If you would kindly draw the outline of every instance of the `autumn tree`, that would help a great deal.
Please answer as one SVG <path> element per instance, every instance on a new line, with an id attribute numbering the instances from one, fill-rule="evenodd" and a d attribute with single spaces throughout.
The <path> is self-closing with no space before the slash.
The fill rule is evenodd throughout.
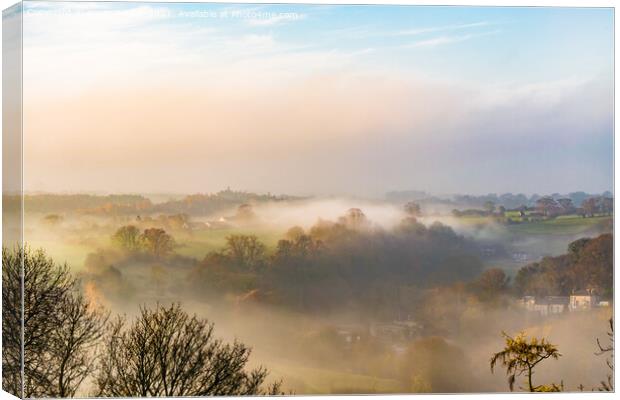
<path id="1" fill-rule="evenodd" d="M 494 202 L 492 201 L 486 201 L 483 206 L 484 210 L 489 214 L 493 214 L 495 210 L 496 206 Z"/>
<path id="2" fill-rule="evenodd" d="M 145 230 L 140 236 L 140 241 L 143 247 L 157 258 L 159 258 L 167 255 L 174 249 L 175 243 L 174 239 L 164 230 L 159 228 L 150 228 Z"/>
<path id="3" fill-rule="evenodd" d="M 557 200 L 557 201 L 562 210 L 563 214 L 569 214 L 574 213 L 575 209 L 575 208 L 571 199 L 569 198 L 561 198 Z"/>
<path id="4" fill-rule="evenodd" d="M 268 374 L 267 370 L 261 367 L 251 370 L 245 369 L 252 350 L 241 343 L 226 344 L 214 337 L 212 324 L 203 319 L 188 315 L 179 305 L 164 306 L 158 305 L 153 309 L 141 308 L 139 315 L 129 327 L 124 317 L 111 322 L 104 341 L 104 349 L 95 383 L 97 387 L 96 395 L 102 397 L 193 396 L 278 394 L 279 383 L 264 388 L 264 383 Z"/>
<path id="5" fill-rule="evenodd" d="M 605 297 L 610 297 L 613 292 L 613 234 L 603 234 L 595 238 L 583 238 L 569 243 L 567 254 L 554 257 L 545 257 L 540 261 L 526 265 L 517 272 L 514 281 L 517 292 L 522 295 L 535 295 L 539 296 L 554 295 L 568 295 L 574 291 L 594 288 Z"/>
<path id="6" fill-rule="evenodd" d="M 167 229 L 178 230 L 184 229 L 188 229 L 190 225 L 190 216 L 184 213 L 169 215 L 160 215 L 159 219 Z"/>
<path id="7" fill-rule="evenodd" d="M 296 302 L 301 309 L 305 306 L 308 288 L 311 284 L 308 278 L 312 271 L 317 265 L 318 257 L 322 248 L 322 242 L 314 239 L 309 235 L 305 234 L 301 231 L 294 235 L 289 235 L 290 239 L 285 239 L 278 241 L 275 252 L 271 260 L 271 274 L 268 280 L 271 284 L 276 283 L 280 283 L 280 293 L 286 293 L 290 303 Z"/>
<path id="8" fill-rule="evenodd" d="M 491 269 L 485 270 L 478 279 L 474 281 L 472 287 L 480 299 L 484 301 L 490 301 L 494 300 L 503 293 L 507 291 L 510 279 L 501 268 L 492 268 Z"/>
<path id="9" fill-rule="evenodd" d="M 514 391 L 514 385 L 517 377 L 525 374 L 527 378 L 527 390 L 531 392 L 556 392 L 562 390 L 562 384 L 559 386 L 553 383 L 549 385 L 534 385 L 532 381 L 535 366 L 547 359 L 558 359 L 561 355 L 556 346 L 550 343 L 544 338 L 540 340 L 534 337 L 529 340 L 525 334 L 521 333 L 515 337 L 511 337 L 504 332 L 505 346 L 503 350 L 493 355 L 490 361 L 491 372 L 493 373 L 495 368 L 498 363 L 505 367 L 510 391 Z"/>
<path id="10" fill-rule="evenodd" d="M 344 226 L 350 229 L 359 229 L 364 228 L 368 226 L 369 222 L 366 216 L 361 209 L 357 208 L 350 208 L 345 215 L 339 218 L 338 222 Z"/>
<path id="11" fill-rule="evenodd" d="M 56 214 L 48 214 L 43 218 L 43 222 L 51 226 L 56 226 L 62 222 L 64 218 L 60 215 Z"/>
<path id="12" fill-rule="evenodd" d="M 436 335 L 415 340 L 405 351 L 405 355 L 399 363 L 398 374 L 400 380 L 416 393 L 424 392 L 443 393 L 452 393 L 467 392 L 473 390 L 473 376 L 470 362 L 463 350 L 445 339 Z"/>
<path id="13" fill-rule="evenodd" d="M 536 200 L 536 208 L 538 212 L 547 216 L 557 216 L 560 212 L 561 208 L 557 201 L 551 197 L 544 197 Z"/>
<path id="14" fill-rule="evenodd" d="M 265 254 L 266 248 L 264 244 L 258 240 L 257 236 L 253 235 L 231 235 L 226 238 L 226 246 L 224 250 L 224 254 L 229 257 L 234 264 L 240 267 L 248 269 L 254 269 L 262 265 L 265 260 Z"/>
<path id="15" fill-rule="evenodd" d="M 242 204 L 238 207 L 237 212 L 235 218 L 239 221 L 245 222 L 249 222 L 254 220 L 256 219 L 256 215 L 251 204 Z"/>
<path id="16" fill-rule="evenodd" d="M 592 217 L 600 210 L 599 203 L 599 199 L 595 197 L 591 197 L 587 199 L 582 203 L 582 207 L 585 215 L 588 216 L 588 215 Z"/>
<path id="17" fill-rule="evenodd" d="M 112 237 L 112 242 L 119 247 L 125 250 L 130 251 L 136 251 L 140 249 L 142 244 L 140 240 L 140 230 L 136 227 L 132 225 L 128 225 L 119 228 Z"/>
<path id="18" fill-rule="evenodd" d="M 609 197 L 603 197 L 600 202 L 600 207 L 602 212 L 611 215 L 613 212 L 614 201 L 613 198 Z"/>
<path id="19" fill-rule="evenodd" d="M 93 371 L 96 358 L 92 352 L 100 337 L 108 315 L 92 305 L 79 293 L 77 281 L 70 275 L 68 267 L 55 264 L 42 250 L 32 251 L 27 248 L 19 248 L 13 251 L 3 248 L 2 258 L 3 268 L 3 380 L 8 391 L 28 397 L 73 397 L 84 379 Z M 21 333 L 21 292 L 22 266 L 23 270 L 23 321 L 24 379 L 22 392 L 20 375 L 22 338 Z"/>
<path id="20" fill-rule="evenodd" d="M 404 207 L 405 212 L 408 216 L 412 217 L 416 217 L 420 216 L 421 212 L 421 208 L 419 204 L 415 202 L 407 202 Z"/>
<path id="21" fill-rule="evenodd" d="M 303 228 L 299 226 L 294 226 L 289 229 L 288 230 L 285 235 L 286 240 L 294 241 L 298 239 L 300 237 L 306 234 Z"/>

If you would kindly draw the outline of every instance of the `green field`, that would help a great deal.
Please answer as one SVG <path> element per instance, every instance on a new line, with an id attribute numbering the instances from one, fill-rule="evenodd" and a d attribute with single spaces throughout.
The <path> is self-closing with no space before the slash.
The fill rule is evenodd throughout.
<path id="1" fill-rule="evenodd" d="M 593 229 L 598 225 L 602 227 L 614 218 L 611 216 L 599 216 L 584 218 L 578 215 L 566 215 L 555 218 L 536 221 L 526 222 L 522 222 L 511 224 L 503 224 L 508 232 L 519 235 L 573 235 L 587 232 Z M 483 225 L 497 222 L 494 217 L 480 216 L 464 216 L 458 218 L 458 222 L 468 225 Z M 519 213 L 514 211 L 506 212 L 506 218 L 510 218 L 514 221 L 520 221 Z"/>
<path id="2" fill-rule="evenodd" d="M 402 385 L 399 381 L 392 379 L 381 378 L 365 375 L 332 370 L 325 368 L 304 367 L 287 363 L 288 364 L 270 364 L 271 375 L 281 377 L 285 383 L 285 389 L 293 390 L 297 395 L 309 393 L 316 394 L 337 394 L 360 393 L 372 394 L 373 393 L 398 393 L 403 391 Z"/>
<path id="3" fill-rule="evenodd" d="M 86 257 L 92 250 L 88 247 L 83 245 L 71 243 L 62 242 L 58 240 L 32 240 L 28 242 L 28 246 L 32 249 L 44 249 L 47 255 L 58 263 L 66 264 L 74 271 L 78 271 L 83 267 Z"/>
<path id="4" fill-rule="evenodd" d="M 202 260 L 210 251 L 217 251 L 223 248 L 226 242 L 226 237 L 233 234 L 256 235 L 268 248 L 268 252 L 276 246 L 278 241 L 284 237 L 285 231 L 261 228 L 232 228 L 228 229 L 213 229 L 196 231 L 189 234 L 181 232 L 170 232 L 178 246 L 175 250 L 177 254 Z M 110 245 L 110 234 L 91 235 L 86 238 L 81 238 L 73 233 L 64 236 L 55 234 L 41 234 L 40 230 L 28 235 L 29 239 L 28 243 L 31 248 L 36 249 L 41 248 L 45 249 L 48 255 L 58 262 L 68 264 L 72 270 L 79 271 L 83 268 L 87 255 L 96 250 Z"/>
<path id="5" fill-rule="evenodd" d="M 594 228 L 598 225 L 602 225 L 609 221 L 613 218 L 609 216 L 599 216 L 588 218 L 583 218 L 577 215 L 571 215 L 569 216 L 561 216 L 557 218 L 533 222 L 529 222 L 510 225 L 505 225 L 509 232 L 517 234 L 530 235 L 571 235 L 584 233 Z"/>
<path id="6" fill-rule="evenodd" d="M 176 253 L 189 257 L 200 259 L 204 258 L 206 254 L 212 251 L 217 251 L 223 248 L 226 242 L 226 237 L 236 234 L 251 235 L 256 235 L 267 247 L 271 249 L 275 247 L 278 241 L 284 237 L 285 232 L 271 229 L 251 228 L 232 228 L 228 229 L 218 229 L 197 231 L 189 235 L 184 235 L 180 237 L 175 237 L 180 245 L 176 250 Z"/>

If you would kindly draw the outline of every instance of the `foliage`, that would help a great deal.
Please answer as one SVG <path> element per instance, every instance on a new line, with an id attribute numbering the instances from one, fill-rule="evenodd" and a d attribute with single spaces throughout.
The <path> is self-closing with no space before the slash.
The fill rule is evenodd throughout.
<path id="1" fill-rule="evenodd" d="M 404 207 L 405 213 L 409 216 L 416 217 L 421 215 L 421 207 L 418 203 L 414 202 L 407 202 Z"/>
<path id="2" fill-rule="evenodd" d="M 500 297 L 508 292 L 509 288 L 510 279 L 501 268 L 492 268 L 487 270 L 486 270 L 471 284 L 471 288 L 481 301 L 491 303 L 496 302 Z"/>
<path id="3" fill-rule="evenodd" d="M 561 355 L 555 345 L 551 344 L 544 338 L 540 340 L 534 337 L 529 340 L 525 334 L 521 333 L 513 338 L 503 332 L 505 340 L 505 346 L 503 350 L 493 355 L 490 361 L 491 372 L 493 372 L 495 367 L 498 363 L 505 367 L 510 390 L 513 391 L 515 382 L 517 377 L 525 373 L 527 378 L 527 389 L 531 392 L 537 392 L 560 391 L 561 387 L 554 384 L 548 385 L 541 385 L 535 386 L 532 381 L 533 371 L 534 367 L 546 359 L 558 359 Z"/>
<path id="4" fill-rule="evenodd" d="M 518 294 L 543 296 L 548 295 L 570 295 L 573 291 L 594 288 L 604 295 L 611 294 L 613 282 L 613 238 L 611 234 L 604 234 L 594 239 L 583 238 L 573 242 L 568 246 L 568 254 L 556 257 L 545 257 L 542 261 L 530 264 L 521 268 L 515 278 L 515 284 Z"/>
<path id="5" fill-rule="evenodd" d="M 141 249 L 140 230 L 136 227 L 132 225 L 128 225 L 119 228 L 112 237 L 112 242 L 119 247 L 127 251 L 137 251 Z"/>
<path id="6" fill-rule="evenodd" d="M 158 258 L 168 255 L 173 249 L 175 245 L 174 239 L 162 229 L 156 228 L 148 228 L 141 234 L 140 239 L 142 246 L 154 256 Z"/>
<path id="7" fill-rule="evenodd" d="M 152 203 L 146 197 L 139 195 L 107 195 L 103 196 L 99 195 L 79 194 L 36 194 L 36 195 L 23 195 L 24 207 L 31 211 L 47 213 L 54 213 L 79 210 L 86 213 L 107 214 L 121 214 L 132 213 L 152 207 Z M 11 196 L 8 202 L 19 201 L 20 196 Z"/>
<path id="8" fill-rule="evenodd" d="M 158 228 L 151 228 L 145 229 L 141 234 L 139 229 L 133 225 L 127 225 L 119 228 L 111 238 L 113 244 L 117 247 L 126 252 L 132 253 L 136 253 L 140 251 L 144 251 L 156 258 L 161 258 L 170 254 L 176 245 L 174 239 L 165 230 Z"/>
<path id="9" fill-rule="evenodd" d="M 495 210 L 496 206 L 494 202 L 492 201 L 486 201 L 483 206 L 484 210 L 490 214 L 493 214 Z"/>
<path id="10" fill-rule="evenodd" d="M 237 209 L 237 214 L 236 212 L 235 218 L 240 221 L 250 222 L 256 219 L 256 215 L 254 211 L 253 210 L 252 205 L 243 203 Z"/>
<path id="11" fill-rule="evenodd" d="M 213 194 L 197 194 L 189 195 L 179 200 L 172 200 L 159 204 L 153 206 L 152 211 L 166 213 L 184 213 L 194 216 L 201 216 L 208 215 L 226 210 L 246 204 L 285 201 L 296 200 L 302 198 L 290 196 L 276 196 L 269 194 L 259 194 L 227 189 Z"/>
<path id="12" fill-rule="evenodd" d="M 415 392 L 455 393 L 468 391 L 472 390 L 471 384 L 472 376 L 469 363 L 463 351 L 459 348 L 440 337 L 433 336 L 419 339 L 413 342 L 407 350 L 399 370 L 402 379 L 409 384 L 408 390 Z M 446 379 L 447 375 L 451 379 Z"/>
<path id="13" fill-rule="evenodd" d="M 613 198 L 609 197 L 601 196 L 591 197 L 587 199 L 582 203 L 583 215 L 592 217 L 599 213 L 611 215 L 613 211 Z"/>
<path id="14" fill-rule="evenodd" d="M 199 291 L 214 286 L 237 295 L 256 290 L 261 293 L 260 298 L 312 312 L 329 309 L 347 303 L 393 318 L 397 309 L 412 306 L 394 296 L 394 287 L 424 286 L 473 279 L 482 269 L 482 262 L 476 257 L 477 247 L 447 226 L 437 223 L 428 227 L 409 217 L 391 231 L 373 227 L 358 209 L 352 209 L 336 222 L 320 220 L 307 232 L 297 226 L 278 242 L 272 257 L 266 256 L 265 246 L 253 235 L 230 235 L 222 251 L 209 253 L 192 274 L 192 282 Z M 380 297 L 386 302 L 377 302 Z"/>
<path id="15" fill-rule="evenodd" d="M 260 268 L 265 261 L 265 253 L 266 249 L 265 245 L 258 240 L 257 236 L 253 235 L 231 235 L 226 238 L 226 245 L 223 251 L 224 255 L 229 258 L 232 263 L 237 266 L 244 269 L 255 269 Z"/>
<path id="16" fill-rule="evenodd" d="M 56 214 L 48 214 L 43 218 L 43 222 L 51 226 L 55 226 L 59 224 L 63 221 L 64 218 L 60 215 Z"/>

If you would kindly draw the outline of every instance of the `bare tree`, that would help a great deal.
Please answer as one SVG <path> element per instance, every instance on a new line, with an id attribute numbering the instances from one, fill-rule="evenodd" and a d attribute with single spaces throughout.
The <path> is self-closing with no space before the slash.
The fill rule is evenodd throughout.
<path id="1" fill-rule="evenodd" d="M 614 350 L 614 333 L 613 318 L 609 318 L 609 330 L 607 334 L 609 341 L 607 345 L 603 346 L 597 337 L 597 344 L 599 351 L 594 354 L 599 355 L 609 354 L 611 356 L 606 359 L 606 363 L 611 372 L 606 376 L 606 381 L 601 381 L 601 386 L 598 391 L 614 391 L 613 381 L 614 365 L 613 366 Z"/>
<path id="2" fill-rule="evenodd" d="M 3 247 L 2 252 L 2 370 L 2 389 L 18 397 L 23 397 L 21 369 L 22 363 L 22 318 L 21 312 L 23 304 L 21 287 L 23 254 L 21 248 L 11 251 Z"/>
<path id="3" fill-rule="evenodd" d="M 169 307 L 158 305 L 153 309 L 142 307 L 139 315 L 128 328 L 125 318 L 119 318 L 110 325 L 104 341 L 104 348 L 96 381 L 97 389 L 96 396 L 189 396 L 277 394 L 279 390 L 279 382 L 263 390 L 262 386 L 267 376 L 267 370 L 261 367 L 250 371 L 245 370 L 251 351 L 249 347 L 237 342 L 228 345 L 213 337 L 213 324 L 184 312 L 179 305 L 174 304 Z"/>
<path id="4" fill-rule="evenodd" d="M 555 345 L 550 343 L 544 339 L 539 340 L 534 337 L 528 341 L 526 336 L 522 333 L 513 338 L 503 332 L 505 340 L 505 346 L 503 350 L 493 355 L 490 361 L 491 373 L 496 365 L 499 361 L 505 367 L 510 390 L 513 391 L 515 382 L 517 377 L 525 373 L 527 377 L 528 389 L 531 392 L 556 392 L 562 390 L 562 385 L 559 386 L 555 384 L 534 386 L 532 379 L 534 367 L 544 360 L 549 358 L 558 359 L 561 355 Z"/>
<path id="5" fill-rule="evenodd" d="M 57 327 L 50 335 L 48 339 L 50 343 L 50 354 L 52 358 L 52 376 L 56 381 L 53 397 L 73 397 L 84 379 L 95 371 L 96 363 L 96 349 L 99 340 L 103 335 L 108 316 L 103 310 L 88 303 L 81 294 L 65 297 L 59 305 L 61 309 L 57 323 Z"/>
<path id="6" fill-rule="evenodd" d="M 27 248 L 18 248 L 12 252 L 3 247 L 3 378 L 12 393 L 23 393 L 24 397 L 64 397 L 73 396 L 86 376 L 92 372 L 95 365 L 95 358 L 92 351 L 101 335 L 107 316 L 102 310 L 93 308 L 78 292 L 78 282 L 70 275 L 67 265 L 58 266 L 41 250 L 32 252 Z M 21 386 L 20 370 L 21 362 L 21 292 L 22 264 L 23 268 L 23 346 L 24 352 L 23 365 L 24 371 L 23 392 Z"/>

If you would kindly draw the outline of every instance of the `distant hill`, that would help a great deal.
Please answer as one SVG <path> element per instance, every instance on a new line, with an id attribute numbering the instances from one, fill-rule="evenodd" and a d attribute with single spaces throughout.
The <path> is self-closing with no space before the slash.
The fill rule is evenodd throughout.
<path id="1" fill-rule="evenodd" d="M 588 193 L 581 191 L 564 194 L 556 193 L 544 195 L 534 194 L 530 196 L 523 194 L 515 194 L 511 193 L 479 195 L 459 194 L 438 197 L 422 191 L 412 190 L 407 190 L 403 191 L 392 191 L 385 194 L 386 201 L 404 203 L 410 201 L 415 201 L 425 205 L 430 203 L 451 205 L 463 207 L 483 207 L 485 203 L 491 202 L 498 206 L 503 206 L 508 209 L 511 209 L 523 206 L 530 207 L 535 205 L 536 201 L 544 197 L 549 197 L 556 200 L 566 198 L 571 199 L 574 206 L 580 207 L 585 200 L 592 197 L 613 197 L 613 195 L 609 190 L 602 193 Z"/>
<path id="2" fill-rule="evenodd" d="M 245 203 L 255 203 L 289 201 L 299 200 L 304 198 L 285 195 L 259 194 L 228 189 L 212 194 L 192 194 L 179 199 L 155 203 L 145 196 L 129 194 L 107 195 L 75 194 L 30 194 L 24 196 L 24 206 L 26 212 L 54 213 L 73 212 L 98 215 L 128 215 L 137 213 L 146 214 L 156 213 L 177 214 L 186 214 L 195 216 L 204 215 L 238 206 Z M 3 196 L 4 208 L 9 209 L 15 209 L 19 207 L 20 197 L 15 195 Z"/>

